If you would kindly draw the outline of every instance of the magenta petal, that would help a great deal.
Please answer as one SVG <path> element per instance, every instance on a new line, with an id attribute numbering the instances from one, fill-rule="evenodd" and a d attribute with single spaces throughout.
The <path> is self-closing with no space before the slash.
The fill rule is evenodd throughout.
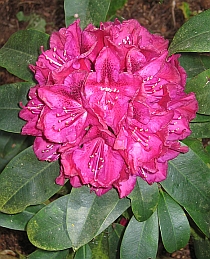
<path id="1" fill-rule="evenodd" d="M 117 82 L 118 80 L 119 73 L 120 69 L 120 61 L 118 57 L 111 51 L 111 49 L 104 47 L 101 51 L 96 61 L 95 67 L 96 71 L 97 78 L 97 82 L 101 82 L 112 81 Z"/>
<path id="2" fill-rule="evenodd" d="M 43 160 L 50 161 L 50 162 L 54 161 L 58 159 L 60 155 L 58 152 L 58 150 L 60 146 L 60 144 L 53 143 L 48 141 L 41 137 L 36 137 L 35 141 L 34 142 L 33 148 L 35 153 L 39 160 Z"/>
<path id="3" fill-rule="evenodd" d="M 134 73 L 138 71 L 143 68 L 146 64 L 146 57 L 136 48 L 132 48 L 127 54 L 127 59 L 126 57 L 127 65 L 127 71 L 130 73 Z"/>
<path id="4" fill-rule="evenodd" d="M 120 198 L 123 198 L 127 196 L 131 193 L 135 186 L 136 182 L 136 176 L 129 175 L 129 179 L 123 181 L 119 181 L 116 185 L 115 183 L 114 185 L 117 189 L 119 193 Z"/>
<path id="5" fill-rule="evenodd" d="M 44 105 L 44 104 L 37 96 L 37 91 L 39 88 L 38 84 L 37 86 L 31 88 L 28 95 L 29 99 L 29 100 L 26 106 L 23 106 L 23 108 L 19 113 L 19 117 L 22 119 L 27 121 L 27 122 L 23 127 L 21 133 L 24 135 L 40 136 L 42 135 L 41 131 L 37 128 L 37 124 L 42 110 Z"/>
<path id="6" fill-rule="evenodd" d="M 164 65 L 165 62 L 167 57 L 168 53 L 166 50 L 161 56 L 154 60 L 149 63 L 140 70 L 139 69 L 138 73 L 142 78 L 146 80 L 146 79 L 151 77 L 151 78 L 157 74 Z"/>
<path id="7" fill-rule="evenodd" d="M 80 174 L 83 184 L 90 184 L 96 187 L 100 186 L 103 187 L 108 187 L 112 185 L 112 183 L 118 179 L 120 175 L 120 172 L 124 163 L 122 158 L 118 152 L 113 150 L 111 147 L 106 144 L 102 138 L 97 138 L 84 144 L 82 148 L 75 150 L 73 154 L 73 159 L 77 167 L 80 171 Z"/>
<path id="8" fill-rule="evenodd" d="M 45 87 L 40 88 L 38 93 L 40 98 L 43 100 L 50 109 L 49 113 L 44 114 L 43 122 L 44 128 L 44 134 L 46 138 L 53 142 L 59 143 L 63 143 L 68 141 L 73 143 L 80 135 L 82 130 L 84 129 L 87 116 L 87 113 L 80 103 L 73 99 L 70 93 L 70 90 L 64 86 L 55 85 L 57 86 Z"/>
<path id="9" fill-rule="evenodd" d="M 153 184 L 155 182 L 160 182 L 166 179 L 167 175 L 167 170 L 168 166 L 167 162 L 163 163 L 156 162 L 156 166 L 157 170 L 155 173 L 152 173 L 145 169 L 143 167 L 139 169 L 139 173 L 138 173 L 144 180 L 150 184 Z"/>

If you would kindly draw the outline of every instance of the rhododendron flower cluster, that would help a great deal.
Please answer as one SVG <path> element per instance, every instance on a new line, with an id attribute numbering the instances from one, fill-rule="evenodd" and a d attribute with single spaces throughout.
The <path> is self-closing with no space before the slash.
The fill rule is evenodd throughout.
<path id="1" fill-rule="evenodd" d="M 62 186 L 67 178 L 73 187 L 88 185 L 97 195 L 101 195 L 113 188 L 117 189 L 120 197 L 125 197 L 133 190 L 137 177 L 141 177 L 150 184 L 162 181 L 167 177 L 167 170 L 168 160 L 175 158 L 181 152 L 187 152 L 187 147 L 181 145 L 179 141 L 190 135 L 189 122 L 193 119 L 198 108 L 194 93 L 185 94 L 186 73 L 178 61 L 179 55 L 168 56 L 168 41 L 158 35 L 151 34 L 135 20 L 119 21 L 101 23 L 99 29 L 90 23 L 83 31 L 79 25 L 79 19 L 72 24 L 52 34 L 50 38 L 50 50 L 45 50 L 41 47 L 42 52 L 35 65 L 29 66 L 35 75 L 38 84 L 31 88 L 28 95 L 29 100 L 26 106 L 22 106 L 20 117 L 27 121 L 21 133 L 35 136 L 33 148 L 36 155 L 40 160 L 53 161 L 60 159 L 60 174 L 55 181 Z"/>

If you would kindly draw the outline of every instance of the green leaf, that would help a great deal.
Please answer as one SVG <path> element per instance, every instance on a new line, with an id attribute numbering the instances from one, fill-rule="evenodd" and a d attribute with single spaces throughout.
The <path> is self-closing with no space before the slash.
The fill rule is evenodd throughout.
<path id="1" fill-rule="evenodd" d="M 208 115 L 210 115 L 210 101 L 209 103 L 210 95 L 210 69 L 208 69 L 201 73 L 196 76 L 189 81 L 187 82 L 185 91 L 189 93 L 189 92 L 193 92 L 196 94 L 196 98 L 198 102 L 199 106 L 199 108 L 198 113 Z"/>
<path id="2" fill-rule="evenodd" d="M 14 134 L 2 131 L 0 131 L 0 171 L 4 170 L 3 169 L 10 160 L 16 155 L 23 150 L 28 146 L 28 138 L 19 134 Z"/>
<path id="3" fill-rule="evenodd" d="M 139 259 L 152 258 L 156 258 L 157 251 L 158 247 L 158 237 L 159 239 L 158 222 L 157 214 L 155 211 L 152 216 L 144 222 L 140 222 L 135 219 L 135 217 L 132 217 L 125 231 L 122 242 L 121 247 L 121 259 Z"/>
<path id="4" fill-rule="evenodd" d="M 33 73 L 29 70 L 28 65 L 31 64 L 35 64 L 35 63 L 40 52 L 40 46 L 44 46 L 44 50 L 48 48 L 48 43 L 49 35 L 39 31 L 33 30 L 20 30 L 12 35 L 4 46 L 0 50 L 0 66 L 5 67 L 9 72 L 26 81 L 33 82 Z"/>
<path id="5" fill-rule="evenodd" d="M 208 55 L 196 53 L 182 53 L 181 57 L 179 59 L 181 66 L 183 66 L 187 73 L 188 80 L 192 78 L 202 72 L 208 69 L 210 69 L 210 58 Z"/>
<path id="6" fill-rule="evenodd" d="M 10 229 L 21 230 L 25 230 L 28 222 L 40 209 L 44 207 L 44 205 L 37 205 L 35 206 L 31 206 L 27 208 L 22 212 L 17 214 L 11 215 L 3 213 L 0 212 L 0 226 L 5 227 Z"/>
<path id="7" fill-rule="evenodd" d="M 61 250 L 73 246 L 74 250 L 78 249 L 90 241 L 104 230 L 128 208 L 130 204 L 128 199 L 119 199 L 116 191 L 112 190 L 100 197 L 99 197 L 94 193 L 90 193 L 90 189 L 86 187 L 79 188 L 73 188 L 70 194 L 62 197 L 53 202 L 41 210 L 29 221 L 27 230 L 29 238 L 32 244 L 42 249 L 49 250 Z"/>
<path id="8" fill-rule="evenodd" d="M 188 138 L 182 141 L 182 142 L 192 149 L 210 168 L 210 155 L 204 148 L 202 141 L 198 139 Z"/>
<path id="9" fill-rule="evenodd" d="M 109 254 L 108 234 L 107 230 L 106 229 L 105 231 L 101 233 L 92 240 L 89 244 L 92 251 L 92 259 L 110 259 Z"/>
<path id="10" fill-rule="evenodd" d="M 69 196 L 68 194 L 57 199 L 45 207 L 36 214 L 29 222 L 27 226 L 27 231 L 28 237 L 31 243 L 37 247 L 46 250 L 50 250 L 54 251 L 59 250 L 63 250 L 71 247 L 72 245 L 71 241 L 67 232 L 66 224 L 67 216 L 66 211 L 67 213 L 67 207 Z"/>
<path id="11" fill-rule="evenodd" d="M 196 210 L 187 207 L 185 208 L 188 213 L 192 219 L 193 219 L 196 224 L 204 234 L 208 237 L 210 237 L 210 224 L 209 211 L 207 212 L 206 213 L 199 210 L 199 205 Z"/>
<path id="12" fill-rule="evenodd" d="M 64 2 L 65 18 L 66 26 L 67 26 L 74 22 L 75 20 L 79 18 L 81 22 L 80 21 L 80 26 L 83 28 L 87 26 L 88 24 L 92 23 L 96 26 L 97 26 L 101 23 L 99 22 L 105 22 L 110 3 L 110 0 L 102 0 L 104 1 L 98 0 L 65 0 Z"/>
<path id="13" fill-rule="evenodd" d="M 23 211 L 27 206 L 39 204 L 47 200 L 61 188 L 61 186 L 55 184 L 55 179 L 59 174 L 59 166 L 57 162 L 50 163 L 41 161 L 38 161 L 31 147 L 29 147 L 12 159 L 0 175 L 0 211 L 5 213 L 14 214 Z"/>
<path id="14" fill-rule="evenodd" d="M 210 115 L 205 115 L 197 113 L 196 112 L 196 117 L 197 118 L 193 119 L 192 123 L 197 122 L 210 122 Z"/>
<path id="15" fill-rule="evenodd" d="M 193 238 L 193 242 L 195 254 L 197 259 L 210 259 L 210 240 L 206 238 Z"/>
<path id="16" fill-rule="evenodd" d="M 4 130 L 4 131 L 16 133 L 20 133 L 22 127 L 25 123 L 25 121 L 24 121 L 18 117 L 19 111 L 20 113 L 20 108 L 19 104 L 21 101 L 24 105 L 27 101 L 27 94 L 30 87 L 34 85 L 33 83 L 25 82 L 19 82 L 21 83 L 8 84 L 0 86 L 0 114 L 1 112 L 0 121 L 0 130 Z"/>
<path id="17" fill-rule="evenodd" d="M 170 253 L 180 249 L 186 245 L 189 240 L 190 236 L 190 228 L 188 220 L 183 210 L 167 193 L 161 192 L 161 193 L 158 205 L 158 215 L 161 234 L 163 243 L 166 250 Z"/>
<path id="18" fill-rule="evenodd" d="M 120 246 L 122 238 L 122 236 L 125 230 L 125 227 L 120 224 L 114 223 L 108 227 L 108 233 L 109 251 L 109 259 L 115 259 L 120 258 Z"/>
<path id="19" fill-rule="evenodd" d="M 190 123 L 190 128 L 192 132 L 190 136 L 192 138 L 210 138 L 210 122 L 197 123 L 197 122 L 195 123 Z"/>
<path id="20" fill-rule="evenodd" d="M 122 214 L 130 205 L 129 199 L 119 199 L 117 192 L 115 190 L 111 190 L 107 193 L 99 197 L 94 193 L 90 193 L 90 189 L 86 187 L 82 187 L 77 189 L 73 189 L 69 198 L 68 204 L 67 215 L 67 227 L 70 238 L 72 242 L 72 245 L 75 250 L 87 243 L 104 230 Z"/>
<path id="21" fill-rule="evenodd" d="M 171 55 L 172 54 L 178 52 L 209 52 L 210 50 L 209 44 L 210 32 L 210 10 L 207 10 L 195 16 L 194 16 L 183 25 L 177 32 L 174 37 L 169 49 Z"/>
<path id="22" fill-rule="evenodd" d="M 108 20 L 113 16 L 115 15 L 117 11 L 123 7 L 127 1 L 128 0 L 114 0 L 116 1 L 111 0 L 110 3 L 110 4 L 107 16 L 107 20 Z"/>
<path id="23" fill-rule="evenodd" d="M 131 204 L 132 210 L 136 219 L 139 221 L 144 221 L 148 219 L 153 213 L 156 209 L 158 202 L 159 193 L 157 184 L 150 185 L 142 179 L 137 177 L 137 181 L 134 190 L 128 196 L 131 200 Z"/>
<path id="24" fill-rule="evenodd" d="M 168 174 L 167 179 L 161 182 L 161 184 L 172 197 L 182 205 L 196 210 L 199 203 L 199 210 L 206 211 L 210 210 L 210 191 L 209 187 L 210 183 L 210 169 L 203 161 L 193 150 L 189 149 L 189 152 L 185 154 L 181 154 L 176 158 L 169 162 Z"/>
<path id="25" fill-rule="evenodd" d="M 198 155 L 190 149 L 188 153 L 184 154 L 180 154 L 178 157 L 169 162 L 168 175 L 166 180 L 161 182 L 161 184 L 171 197 L 184 207 L 191 216 L 197 225 L 202 228 L 203 232 L 208 235 L 209 232 L 210 218 L 201 226 L 200 222 L 204 215 L 209 213 L 210 209 L 210 169 Z"/>
<path id="26" fill-rule="evenodd" d="M 69 250 L 68 249 L 59 251 L 47 251 L 39 249 L 37 249 L 37 250 L 26 257 L 28 259 L 66 259 L 69 252 Z"/>
<path id="27" fill-rule="evenodd" d="M 79 249 L 76 253 L 74 259 L 92 259 L 93 257 L 92 258 L 92 253 L 89 245 L 87 244 L 83 246 L 79 248 Z M 98 258 L 100 258 L 99 256 Z"/>

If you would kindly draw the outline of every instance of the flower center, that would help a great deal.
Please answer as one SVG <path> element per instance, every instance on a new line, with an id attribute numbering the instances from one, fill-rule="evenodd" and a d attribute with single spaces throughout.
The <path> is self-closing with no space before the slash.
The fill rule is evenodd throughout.
<path id="1" fill-rule="evenodd" d="M 150 148 L 148 143 L 150 139 L 150 136 L 146 133 L 144 133 L 148 131 L 149 130 L 145 130 L 141 128 L 135 127 L 132 125 L 130 126 L 129 127 L 129 131 L 130 129 L 131 136 L 135 142 L 139 142 L 143 147 L 144 149 L 148 151 Z"/>
<path id="2" fill-rule="evenodd" d="M 53 49 L 52 57 L 48 56 L 43 50 L 42 48 L 42 54 L 46 57 L 44 58 L 50 62 L 50 64 L 54 64 L 57 68 L 57 66 L 60 67 L 68 61 L 67 52 L 65 49 L 63 52 L 59 53 L 59 52 L 55 46 Z"/>
<path id="3" fill-rule="evenodd" d="M 57 113 L 56 116 L 58 119 L 57 121 L 58 123 L 57 127 L 55 124 L 53 127 L 54 129 L 60 132 L 62 129 L 71 125 L 81 116 L 87 111 L 85 110 L 80 106 L 81 107 L 71 107 L 69 108 L 63 107 L 62 113 Z"/>
<path id="4" fill-rule="evenodd" d="M 103 168 L 104 164 L 104 141 L 102 139 L 98 139 L 96 143 L 91 155 L 88 163 L 88 167 L 94 174 L 94 181 L 97 181 L 97 175 L 99 171 Z"/>
<path id="5" fill-rule="evenodd" d="M 32 114 L 40 114 L 41 111 L 43 107 L 43 104 L 41 103 L 35 104 L 35 102 L 31 101 L 30 103 L 30 107 L 28 104 L 27 108 L 30 112 L 31 111 Z"/>

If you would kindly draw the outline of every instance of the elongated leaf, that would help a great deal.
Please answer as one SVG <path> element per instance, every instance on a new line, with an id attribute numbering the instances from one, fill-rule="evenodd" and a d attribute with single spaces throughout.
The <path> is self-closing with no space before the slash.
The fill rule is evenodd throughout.
<path id="1" fill-rule="evenodd" d="M 123 234 L 125 230 L 125 227 L 120 224 L 114 223 L 108 227 L 108 231 L 109 253 L 109 259 L 115 259 L 120 258 L 120 247 Z"/>
<path id="2" fill-rule="evenodd" d="M 27 256 L 27 259 L 67 259 L 67 258 L 69 251 L 68 249 L 59 251 L 47 251 L 39 249 L 36 250 L 36 251 Z"/>
<path id="3" fill-rule="evenodd" d="M 128 208 L 130 204 L 128 199 L 119 199 L 119 198 L 115 190 L 110 191 L 106 194 L 100 197 L 96 196 L 95 193 L 90 193 L 89 188 L 85 187 L 71 189 L 71 193 L 60 198 L 50 204 L 37 213 L 29 222 L 27 230 L 30 241 L 36 246 L 42 249 L 49 250 L 60 250 L 68 248 L 72 246 L 75 250 L 86 244 L 99 234 L 105 229 Z"/>
<path id="4" fill-rule="evenodd" d="M 188 153 L 184 154 L 181 154 L 176 158 L 169 162 L 169 166 L 167 179 L 160 183 L 167 191 L 170 195 L 182 205 L 191 208 L 195 210 L 197 209 L 199 203 L 199 209 L 204 212 L 205 211 L 210 211 L 210 169 L 202 160 L 197 154 L 190 149 Z"/>
<path id="5" fill-rule="evenodd" d="M 192 122 L 192 123 L 197 122 L 210 122 L 210 116 L 209 115 L 205 115 L 197 113 L 196 116 L 195 120 L 194 118 Z"/>
<path id="6" fill-rule="evenodd" d="M 210 223 L 209 212 L 206 213 L 199 210 L 199 204 L 196 210 L 194 210 L 191 208 L 185 207 L 186 210 L 191 217 L 194 221 L 196 224 L 204 234 L 208 237 L 210 237 Z"/>
<path id="7" fill-rule="evenodd" d="M 19 134 L 14 134 L 2 131 L 0 131 L 0 171 L 4 170 L 3 169 L 10 160 L 16 155 L 27 147 L 28 147 L 28 140 L 26 136 L 22 136 Z"/>
<path id="8" fill-rule="evenodd" d="M 192 123 L 190 124 L 190 128 L 192 132 L 190 136 L 192 138 L 210 138 L 210 122 L 205 122 L 199 123 L 195 122 L 197 123 Z"/>
<path id="9" fill-rule="evenodd" d="M 95 193 L 91 193 L 88 187 L 84 187 L 77 189 L 73 189 L 69 198 L 68 204 L 67 215 L 67 227 L 70 238 L 71 239 L 73 248 L 76 249 L 89 242 L 93 238 L 98 235 L 104 230 L 122 214 L 130 205 L 129 199 L 119 199 L 117 192 L 114 190 L 112 190 L 100 197 L 96 196 Z"/>
<path id="10" fill-rule="evenodd" d="M 190 228 L 188 220 L 183 210 L 170 196 L 163 192 L 161 192 L 161 193 L 158 205 L 158 214 L 161 234 L 163 243 L 166 250 L 171 253 L 175 251 L 180 249 L 186 245 L 189 240 L 190 236 Z"/>
<path id="11" fill-rule="evenodd" d="M 193 241 L 195 253 L 197 259 L 210 259 L 210 240 L 206 238 L 194 238 Z"/>
<path id="12" fill-rule="evenodd" d="M 1 112 L 0 121 L 0 129 L 9 132 L 20 133 L 22 127 L 25 123 L 25 121 L 24 121 L 18 117 L 18 116 L 20 109 L 19 103 L 22 102 L 24 105 L 27 101 L 27 94 L 30 87 L 35 84 L 28 82 L 18 82 L 20 83 L 8 84 L 0 86 L 0 114 Z"/>
<path id="13" fill-rule="evenodd" d="M 20 133 L 22 127 L 25 123 L 26 122 L 22 120 L 18 117 L 18 113 L 20 112 L 20 107 L 19 103 L 22 102 L 24 105 L 27 101 L 27 95 L 29 88 L 35 83 L 24 83 L 20 82 L 22 83 L 17 83 L 4 85 L 0 86 L 0 129 L 5 131 L 17 133 Z"/>
<path id="14" fill-rule="evenodd" d="M 110 259 L 109 254 L 109 249 L 108 236 L 108 232 L 109 231 L 105 230 L 93 239 L 89 244 L 92 251 L 92 259 Z"/>
<path id="15" fill-rule="evenodd" d="M 54 251 L 59 250 L 63 250 L 71 247 L 72 245 L 71 241 L 67 232 L 66 223 L 66 217 L 67 207 L 69 195 L 65 195 L 51 203 L 38 212 L 29 222 L 27 226 L 27 232 L 30 242 L 39 248 L 46 250 L 50 250 Z"/>
<path id="16" fill-rule="evenodd" d="M 92 253 L 89 245 L 87 244 L 83 246 L 79 248 L 79 249 L 76 253 L 74 259 L 92 259 Z"/>
<path id="17" fill-rule="evenodd" d="M 128 197 L 131 199 L 131 204 L 132 210 L 136 219 L 139 221 L 144 221 L 148 219 L 153 213 L 156 209 L 158 203 L 158 199 L 159 193 L 157 184 L 150 185 L 142 179 L 138 178 L 134 189 L 131 194 L 130 193 Z"/>
<path id="18" fill-rule="evenodd" d="M 178 52 L 209 52 L 209 47 L 210 29 L 210 10 L 207 10 L 195 16 L 194 16 L 181 27 L 177 32 L 174 37 L 169 49 L 170 50 L 170 54 Z"/>
<path id="19" fill-rule="evenodd" d="M 89 23 L 93 23 L 97 27 L 100 23 L 105 21 L 108 10 L 109 10 L 110 0 L 102 0 L 104 1 L 96 0 L 65 0 L 64 3 L 65 17 L 66 27 L 70 24 L 75 20 L 79 18 L 81 21 L 80 25 L 82 28 L 86 27 Z"/>
<path id="20" fill-rule="evenodd" d="M 209 152 L 207 152 L 204 148 L 202 141 L 198 139 L 188 138 L 183 141 L 184 145 L 185 144 L 193 150 L 210 168 L 210 156 Z"/>
<path id="21" fill-rule="evenodd" d="M 195 77 L 188 81 L 186 85 L 186 92 L 195 92 L 196 96 L 196 98 L 199 104 L 199 108 L 198 113 L 208 115 L 210 115 L 210 106 L 209 102 L 210 94 L 210 69 L 207 70 L 199 74 Z"/>
<path id="22" fill-rule="evenodd" d="M 210 69 L 210 57 L 206 55 L 197 53 L 182 53 L 181 57 L 179 59 L 181 66 L 183 66 L 187 73 L 188 79 L 188 80 L 192 78 L 202 72 L 208 69 Z"/>
<path id="23" fill-rule="evenodd" d="M 5 227 L 10 229 L 21 230 L 25 230 L 26 226 L 28 222 L 40 209 L 44 207 L 44 205 L 38 205 L 34 206 L 31 206 L 27 208 L 22 212 L 17 214 L 11 215 L 3 213 L 0 212 L 0 226 Z"/>
<path id="24" fill-rule="evenodd" d="M 110 4 L 107 16 L 108 20 L 110 20 L 110 18 L 111 18 L 116 14 L 117 10 L 121 9 L 125 4 L 127 1 L 128 0 L 117 0 L 113 1 L 110 1 Z"/>
<path id="25" fill-rule="evenodd" d="M 5 67 L 9 72 L 26 81 L 33 82 L 33 73 L 29 70 L 28 65 L 31 64 L 35 64 L 40 51 L 40 46 L 44 46 L 46 50 L 48 47 L 48 43 L 49 35 L 39 31 L 33 30 L 23 30 L 17 32 L 12 35 L 4 46 L 0 50 L 0 66 Z"/>
<path id="26" fill-rule="evenodd" d="M 158 222 L 157 214 L 155 211 L 152 216 L 148 219 L 146 221 L 142 222 L 137 221 L 134 217 L 132 217 L 127 227 L 124 235 L 123 238 L 121 246 L 121 259 L 139 259 L 152 258 L 156 258 L 157 251 L 158 247 L 158 237 L 159 239 Z"/>
<path id="27" fill-rule="evenodd" d="M 197 154 L 190 149 L 188 153 L 184 154 L 181 154 L 176 158 L 171 161 L 170 160 L 167 179 L 161 183 L 165 190 L 169 193 L 171 197 L 183 206 L 188 212 L 192 211 L 191 216 L 198 225 L 200 217 L 203 217 L 202 214 L 208 214 L 210 210 L 210 169 Z M 204 227 L 210 224 L 210 218 L 203 227 L 202 231 L 208 234 L 209 230 L 210 229 Z M 196 217 L 192 216 L 196 213 Z"/>
<path id="28" fill-rule="evenodd" d="M 17 213 L 23 211 L 27 206 L 39 204 L 45 201 L 58 191 L 61 187 L 54 182 L 59 173 L 59 166 L 57 162 L 51 163 L 38 161 L 31 147 L 25 150 L 12 159 L 0 175 L 0 211 L 11 214 Z"/>

